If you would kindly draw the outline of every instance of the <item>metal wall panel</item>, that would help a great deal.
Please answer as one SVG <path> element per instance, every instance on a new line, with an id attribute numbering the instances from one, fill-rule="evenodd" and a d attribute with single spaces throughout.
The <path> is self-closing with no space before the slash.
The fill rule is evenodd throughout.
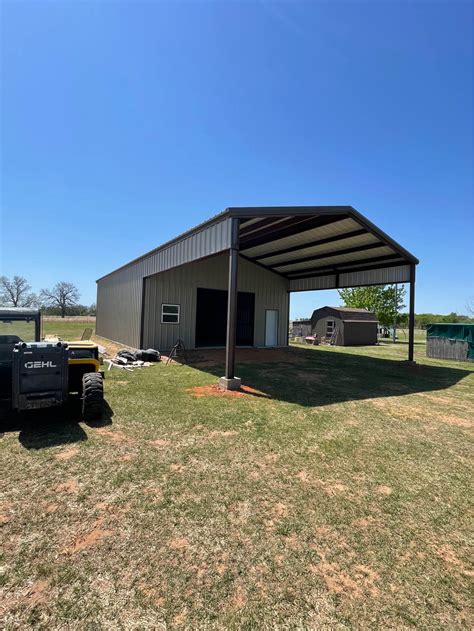
<path id="1" fill-rule="evenodd" d="M 330 274 L 326 276 L 316 277 L 309 277 L 307 278 L 290 280 L 290 291 L 306 291 L 315 290 L 332 289 L 336 287 L 336 274 Z"/>
<path id="2" fill-rule="evenodd" d="M 135 266 L 126 268 L 99 281 L 97 287 L 97 309 L 96 328 L 97 334 L 132 347 L 138 348 L 140 344 L 140 332 L 142 285 L 142 264 L 140 263 Z"/>
<path id="3" fill-rule="evenodd" d="M 339 283 L 336 287 L 336 274 L 329 274 L 324 276 L 303 278 L 290 280 L 290 291 L 304 291 L 328 289 L 343 288 L 372 285 L 409 282 L 410 276 L 410 265 L 402 265 L 398 267 L 384 268 L 373 270 L 364 271 L 340 273 L 339 279 Z"/>
<path id="4" fill-rule="evenodd" d="M 226 290 L 228 286 L 228 254 L 226 253 L 154 275 L 146 281 L 144 321 L 144 346 L 165 350 L 169 350 L 178 339 L 182 339 L 187 347 L 191 349 L 195 347 L 197 288 L 221 289 Z M 287 345 L 288 307 L 288 284 L 287 280 L 244 259 L 239 257 L 238 284 L 239 291 L 255 292 L 255 317 L 254 340 L 255 346 L 265 346 L 265 309 L 277 309 L 279 313 L 279 346 Z M 180 304 L 180 324 L 161 324 L 161 307 L 162 303 Z"/>
<path id="5" fill-rule="evenodd" d="M 143 278 L 204 257 L 211 256 L 230 247 L 230 219 L 225 219 L 162 249 L 154 252 L 149 256 L 118 270 L 99 280 L 97 284 L 97 317 L 96 326 L 97 334 L 109 339 L 137 348 L 140 346 L 141 307 L 142 300 Z"/>
<path id="6" fill-rule="evenodd" d="M 384 268 L 376 270 L 371 270 L 340 274 L 339 283 L 339 287 L 350 287 L 380 284 L 398 283 L 409 282 L 410 278 L 410 265 L 403 265 L 398 267 Z"/>

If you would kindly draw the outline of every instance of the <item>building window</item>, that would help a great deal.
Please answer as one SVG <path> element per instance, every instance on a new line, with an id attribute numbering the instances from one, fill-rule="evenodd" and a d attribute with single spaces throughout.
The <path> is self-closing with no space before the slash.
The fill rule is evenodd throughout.
<path id="1" fill-rule="evenodd" d="M 162 304 L 161 317 L 161 323 L 179 324 L 180 320 L 180 305 L 174 304 Z"/>
<path id="2" fill-rule="evenodd" d="M 332 320 L 327 320 L 326 325 L 326 336 L 332 336 L 334 329 L 335 322 Z"/>

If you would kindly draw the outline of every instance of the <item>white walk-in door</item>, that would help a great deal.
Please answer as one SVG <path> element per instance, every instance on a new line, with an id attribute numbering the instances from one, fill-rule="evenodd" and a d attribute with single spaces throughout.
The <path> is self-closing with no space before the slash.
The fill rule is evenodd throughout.
<path id="1" fill-rule="evenodd" d="M 265 338 L 265 346 L 278 346 L 278 328 L 279 310 L 266 310 Z"/>

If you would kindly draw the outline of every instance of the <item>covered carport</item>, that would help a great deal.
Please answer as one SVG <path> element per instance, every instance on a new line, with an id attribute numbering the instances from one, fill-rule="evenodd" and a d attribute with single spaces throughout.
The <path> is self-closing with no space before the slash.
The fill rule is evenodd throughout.
<path id="1" fill-rule="evenodd" d="M 286 279 L 288 284 L 288 301 L 291 292 L 398 283 L 409 283 L 409 328 L 408 361 L 413 362 L 414 342 L 415 269 L 419 261 L 410 253 L 351 206 L 312 206 L 308 207 L 256 207 L 230 208 L 224 211 L 230 223 L 231 240 L 229 251 L 228 291 L 225 376 L 219 381 L 224 388 L 235 389 L 240 386 L 240 379 L 235 376 L 235 351 L 236 345 L 239 256 Z"/>

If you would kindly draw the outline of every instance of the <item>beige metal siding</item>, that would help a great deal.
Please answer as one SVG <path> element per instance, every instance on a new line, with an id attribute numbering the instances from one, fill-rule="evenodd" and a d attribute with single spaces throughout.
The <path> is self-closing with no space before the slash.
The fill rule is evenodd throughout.
<path id="1" fill-rule="evenodd" d="M 409 282 L 410 278 L 410 265 L 402 265 L 402 266 L 355 272 L 340 273 L 339 287 L 351 287 L 378 284 L 400 283 Z"/>
<path id="2" fill-rule="evenodd" d="M 226 290 L 228 286 L 228 253 L 219 255 L 176 268 L 150 277 L 146 282 L 144 324 L 144 346 L 157 348 L 161 350 L 170 349 L 178 338 L 183 340 L 187 348 L 195 348 L 196 306 L 198 288 L 221 289 Z M 288 305 L 288 284 L 287 280 L 239 257 L 238 286 L 239 291 L 255 292 L 255 314 L 254 345 L 263 346 L 265 342 L 265 309 L 277 309 L 279 313 L 279 345 L 287 345 Z M 181 304 L 180 324 L 161 324 L 161 307 L 162 303 Z"/>
<path id="3" fill-rule="evenodd" d="M 331 274 L 326 276 L 304 278 L 302 279 L 290 280 L 290 291 L 302 291 L 315 290 L 332 289 L 336 287 L 336 274 Z"/>
<path id="4" fill-rule="evenodd" d="M 97 334 L 107 338 L 135 348 L 140 347 L 140 332 L 142 285 L 142 279 L 140 271 L 135 267 L 128 267 L 98 282 L 97 293 L 97 311 L 96 328 Z"/>
<path id="5" fill-rule="evenodd" d="M 148 257 L 140 259 L 135 263 L 120 269 L 99 280 L 97 284 L 97 333 L 104 337 L 136 348 L 140 347 L 141 306 L 142 298 L 143 278 L 204 257 L 213 255 L 230 247 L 230 219 L 225 219 L 179 241 L 152 253 Z"/>
<path id="6" fill-rule="evenodd" d="M 410 265 L 402 265 L 398 267 L 391 267 L 365 271 L 340 273 L 338 286 L 336 283 L 336 274 L 330 274 L 321 276 L 290 280 L 290 291 L 302 291 L 351 287 L 381 284 L 400 283 L 409 282 L 410 278 Z"/>

